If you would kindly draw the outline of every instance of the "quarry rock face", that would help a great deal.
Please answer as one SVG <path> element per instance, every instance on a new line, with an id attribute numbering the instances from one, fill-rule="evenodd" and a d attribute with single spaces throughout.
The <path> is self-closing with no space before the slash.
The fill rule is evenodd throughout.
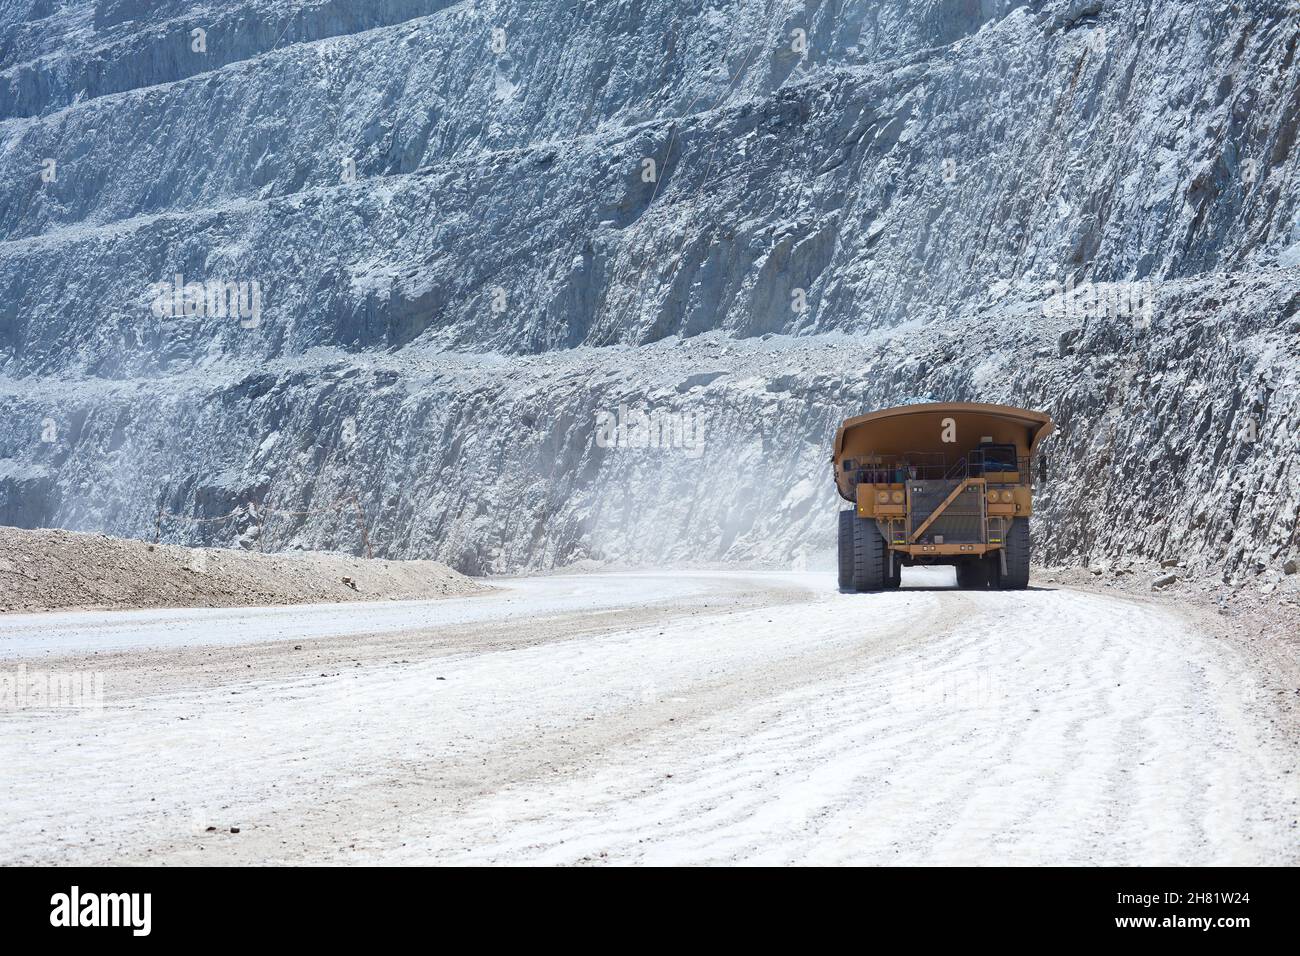
<path id="1" fill-rule="evenodd" d="M 884 0 L 866 4 L 605 2 L 187 2 L 10 0 L 0 21 L 0 523 L 262 549 L 324 548 L 443 560 L 470 574 L 553 567 L 588 559 L 620 564 L 727 561 L 812 565 L 825 559 L 835 533 L 829 442 L 841 418 L 913 399 L 988 401 L 1046 409 L 1057 421 L 1033 518 L 1038 560 L 1059 564 L 1180 558 L 1186 573 L 1236 580 L 1277 572 L 1300 555 L 1300 190 L 1295 143 L 1300 107 L 1296 9 L 1270 0 Z"/>

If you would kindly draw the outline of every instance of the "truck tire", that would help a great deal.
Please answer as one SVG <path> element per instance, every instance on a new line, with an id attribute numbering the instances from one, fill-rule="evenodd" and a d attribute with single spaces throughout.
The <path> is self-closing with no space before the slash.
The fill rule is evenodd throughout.
<path id="1" fill-rule="evenodd" d="M 838 514 L 838 583 L 840 591 L 849 592 L 854 591 L 853 580 L 854 556 L 854 520 L 856 516 L 855 510 L 841 510 Z"/>
<path id="2" fill-rule="evenodd" d="M 873 519 L 859 518 L 854 512 L 853 529 L 854 553 L 852 580 L 852 588 L 857 591 L 870 591 L 881 590 L 886 586 L 888 573 L 885 541 Z"/>
<path id="3" fill-rule="evenodd" d="M 957 581 L 958 587 L 965 589 L 983 589 L 989 587 L 990 568 L 988 562 L 981 559 L 966 562 L 956 565 Z"/>
<path id="4" fill-rule="evenodd" d="M 1029 522 L 1027 518 L 1014 518 L 1004 543 L 1006 563 L 1006 573 L 1002 572 L 1001 558 L 995 553 L 990 556 L 990 572 L 993 586 L 1002 589 L 1025 589 L 1028 585 L 1031 547 L 1030 543 Z"/>
<path id="5" fill-rule="evenodd" d="M 901 561 L 899 555 L 894 555 L 892 576 L 888 572 L 890 558 L 886 544 L 884 557 L 886 576 L 885 587 L 891 589 L 898 589 L 901 585 Z"/>

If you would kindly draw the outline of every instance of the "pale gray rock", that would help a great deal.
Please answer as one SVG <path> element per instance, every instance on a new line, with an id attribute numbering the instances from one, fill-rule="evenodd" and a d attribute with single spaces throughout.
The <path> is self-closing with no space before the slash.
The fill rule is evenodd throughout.
<path id="1" fill-rule="evenodd" d="M 9 0 L 0 18 L 0 522 L 213 544 L 363 550 L 355 496 L 376 555 L 436 557 L 470 573 L 551 567 L 586 559 L 626 563 L 736 560 L 818 566 L 835 534 L 828 443 L 840 418 L 915 397 L 1008 402 L 1048 409 L 1058 421 L 1034 528 L 1041 558 L 1052 565 L 1185 556 L 1187 572 L 1231 579 L 1296 558 L 1300 496 L 1300 231 L 1295 142 L 1300 110 L 1295 11 L 1277 2 L 902 0 L 840 5 L 650 2 L 186 2 Z M 258 318 L 156 316 L 156 286 L 174 278 L 257 283 Z M 696 448 L 601 448 L 596 417 L 624 409 L 703 431 Z"/>

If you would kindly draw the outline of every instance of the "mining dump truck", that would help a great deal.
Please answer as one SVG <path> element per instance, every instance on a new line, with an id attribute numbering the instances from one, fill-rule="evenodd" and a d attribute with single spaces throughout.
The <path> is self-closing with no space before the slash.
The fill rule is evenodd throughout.
<path id="1" fill-rule="evenodd" d="M 845 591 L 868 591 L 899 587 L 902 566 L 955 564 L 959 587 L 1019 589 L 1028 585 L 1030 553 L 1029 517 L 1032 509 L 1032 476 L 1039 445 L 1055 429 L 1049 414 L 983 403 L 926 403 L 889 408 L 845 420 L 835 434 L 832 461 L 839 495 L 854 506 L 839 513 L 838 540 L 839 586 Z"/>

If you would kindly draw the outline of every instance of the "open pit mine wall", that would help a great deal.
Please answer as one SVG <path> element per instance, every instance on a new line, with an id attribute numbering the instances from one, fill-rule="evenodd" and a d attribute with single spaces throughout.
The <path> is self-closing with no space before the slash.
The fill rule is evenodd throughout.
<path id="1" fill-rule="evenodd" d="M 840 418 L 913 398 L 998 401 L 1049 409 L 1059 422 L 1034 520 L 1039 559 L 1051 563 L 1173 559 L 1225 580 L 1279 574 L 1296 557 L 1300 475 L 1300 234 L 1295 139 L 1300 110 L 1295 10 L 1274 2 L 883 0 L 877 3 L 421 2 L 64 3 L 6 0 L 0 21 L 0 522 L 218 545 L 363 549 L 362 522 L 376 555 L 438 557 L 469 573 L 552 567 L 588 558 L 621 563 L 740 560 L 816 565 L 826 559 L 834 529 L 828 443 Z M 168 314 L 180 283 L 236 283 L 244 313 Z M 669 447 L 625 447 L 596 426 L 622 409 L 669 425 Z"/>

